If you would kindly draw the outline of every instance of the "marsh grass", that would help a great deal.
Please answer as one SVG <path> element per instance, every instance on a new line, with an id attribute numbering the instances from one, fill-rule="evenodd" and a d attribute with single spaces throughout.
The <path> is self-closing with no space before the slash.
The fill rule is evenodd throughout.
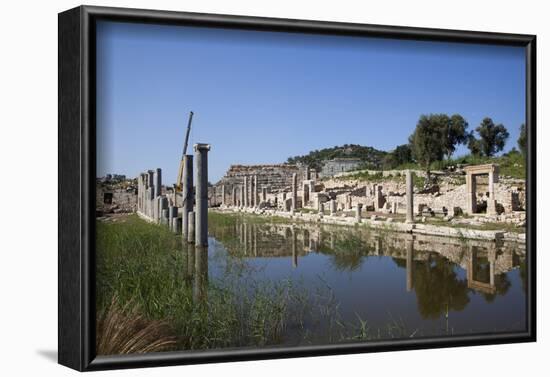
<path id="1" fill-rule="evenodd" d="M 233 242 L 236 247 L 239 240 L 234 233 L 240 222 L 245 221 L 253 227 L 269 226 L 273 218 L 266 219 L 256 216 L 209 213 L 209 225 L 220 228 L 215 232 L 226 236 L 211 239 L 210 252 L 190 246 L 164 227 L 148 223 L 133 215 L 127 217 L 126 221 L 107 223 L 97 222 L 96 275 L 96 300 L 98 312 L 98 349 L 103 354 L 111 354 L 182 350 L 264 346 L 287 344 L 322 344 L 410 336 L 402 324 L 390 318 L 385 328 L 374 328 L 358 313 L 357 320 L 343 321 L 340 314 L 340 305 L 329 285 L 321 279 L 318 288 L 307 290 L 298 281 L 284 280 L 255 279 L 247 258 L 239 255 L 227 255 L 226 242 Z M 341 268 L 351 269 L 359 268 L 366 250 L 363 241 L 370 233 L 367 228 L 346 237 L 335 238 L 333 254 Z M 208 264 L 214 262 L 221 271 L 215 278 L 208 275 Z"/>
<path id="2" fill-rule="evenodd" d="M 189 265 L 204 257 L 205 250 L 197 250 L 182 243 L 179 238 L 163 227 L 147 223 L 134 216 L 130 216 L 127 221 L 119 223 L 97 223 L 97 307 L 99 313 L 109 312 L 114 296 L 123 308 L 130 304 L 140 309 L 139 321 L 161 321 L 170 324 L 170 335 L 174 337 L 174 347 L 178 349 L 198 349 L 277 344 L 282 343 L 284 330 L 289 322 L 296 323 L 302 298 L 298 289 L 288 282 L 255 282 L 243 287 L 239 279 L 222 281 L 209 281 L 207 274 L 201 277 L 196 271 L 187 273 L 195 268 Z M 103 350 L 117 352 L 121 348 L 104 344 Z M 203 287 L 197 287 L 197 277 L 202 283 Z M 225 220 L 228 225 L 232 220 Z"/>

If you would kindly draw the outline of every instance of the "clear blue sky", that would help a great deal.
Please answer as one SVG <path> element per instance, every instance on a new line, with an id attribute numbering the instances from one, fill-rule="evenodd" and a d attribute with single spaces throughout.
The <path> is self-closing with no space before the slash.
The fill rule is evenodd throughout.
<path id="1" fill-rule="evenodd" d="M 117 173 L 135 176 L 143 170 L 162 167 L 164 183 L 175 183 L 189 110 L 195 111 L 189 152 L 194 142 L 207 142 L 212 146 L 209 156 L 209 181 L 216 182 L 231 164 L 274 163 L 284 162 L 290 156 L 301 155 L 315 149 L 345 144 L 360 144 L 388 151 L 406 142 L 421 114 L 435 113 L 462 114 L 474 129 L 486 115 L 507 126 L 510 136 L 505 151 L 516 145 L 520 124 L 525 121 L 525 65 L 523 48 L 333 36 L 100 22 L 97 28 L 97 174 Z M 454 154 L 463 154 L 468 150 L 461 148 Z"/>

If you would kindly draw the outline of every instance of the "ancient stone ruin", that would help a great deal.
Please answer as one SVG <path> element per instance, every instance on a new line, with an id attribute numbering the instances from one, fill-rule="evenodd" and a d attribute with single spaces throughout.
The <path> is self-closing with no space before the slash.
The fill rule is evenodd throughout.
<path id="1" fill-rule="evenodd" d="M 373 172 L 373 178 L 366 181 L 343 175 L 321 178 L 308 167 L 289 164 L 275 165 L 233 165 L 221 180 L 211 188 L 210 206 L 228 209 L 251 211 L 271 211 L 293 214 L 299 211 L 303 214 L 314 214 L 320 217 L 348 218 L 358 223 L 366 217 L 376 220 L 384 219 L 389 223 L 400 220 L 399 215 L 405 215 L 404 224 L 424 223 L 426 217 L 438 217 L 446 221 L 467 224 L 482 224 L 488 222 L 505 222 L 523 226 L 525 221 L 525 192 L 524 181 L 512 180 L 500 181 L 498 165 L 492 164 L 469 166 L 451 175 L 441 175 L 438 184 L 428 187 L 416 186 L 414 176 L 423 174 L 411 171 Z"/>
<path id="2" fill-rule="evenodd" d="M 142 173 L 138 176 L 137 189 L 137 214 L 142 218 L 148 221 L 167 226 L 174 232 L 182 235 L 183 239 L 200 247 L 207 246 L 208 228 L 207 214 L 208 208 L 208 163 L 207 156 L 211 145 L 198 143 L 194 145 L 195 155 L 184 155 L 184 167 L 182 183 L 182 192 L 180 196 L 175 188 L 169 190 L 162 186 L 162 172 L 160 168 Z M 193 160 L 195 161 L 196 177 L 195 187 L 193 185 Z"/>

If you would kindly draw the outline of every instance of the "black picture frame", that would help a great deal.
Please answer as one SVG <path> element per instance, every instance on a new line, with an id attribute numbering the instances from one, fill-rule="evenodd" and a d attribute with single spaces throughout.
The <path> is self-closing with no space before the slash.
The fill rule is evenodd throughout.
<path id="1" fill-rule="evenodd" d="M 124 368 L 312 356 L 494 344 L 528 342 L 536 341 L 536 147 L 536 35 L 527 35 L 328 22 L 147 10 L 81 6 L 58 14 L 58 89 L 59 163 L 58 278 L 58 360 L 60 364 L 81 371 Z M 420 40 L 471 43 L 493 45 L 524 46 L 526 53 L 526 124 L 528 140 L 527 177 L 526 185 L 527 215 L 526 249 L 528 261 L 527 320 L 527 331 L 520 333 L 463 336 L 318 346 L 281 348 L 215 350 L 195 352 L 173 352 L 123 356 L 96 356 L 94 351 L 95 343 L 94 251 L 95 217 L 95 89 L 95 25 L 98 20 L 245 29 Z"/>

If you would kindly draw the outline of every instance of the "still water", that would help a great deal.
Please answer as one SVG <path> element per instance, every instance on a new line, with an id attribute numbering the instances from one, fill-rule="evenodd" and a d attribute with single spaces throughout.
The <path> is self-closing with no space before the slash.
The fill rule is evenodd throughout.
<path id="1" fill-rule="evenodd" d="M 300 299 L 293 302 L 305 303 L 307 314 L 285 328 L 282 344 L 320 343 L 336 340 L 344 333 L 353 334 L 368 331 L 370 338 L 422 337 L 467 334 L 479 334 L 526 331 L 526 277 L 524 245 L 478 241 L 374 231 L 352 227 L 261 222 L 249 217 L 232 216 L 230 221 L 220 221 L 218 217 L 209 223 L 209 240 L 208 253 L 189 252 L 189 274 L 193 276 L 196 296 L 207 300 L 205 289 L 207 281 L 238 287 L 240 295 L 251 294 L 246 288 L 263 284 L 290 284 L 299 294 Z"/>

